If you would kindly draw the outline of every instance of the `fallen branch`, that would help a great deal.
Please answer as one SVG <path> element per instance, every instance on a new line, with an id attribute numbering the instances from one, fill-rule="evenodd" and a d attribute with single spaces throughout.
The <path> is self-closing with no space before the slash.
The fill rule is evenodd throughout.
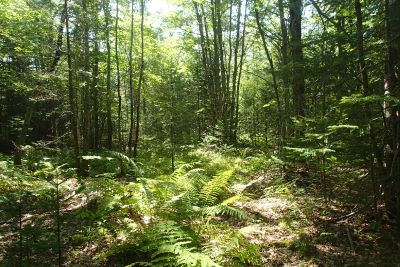
<path id="1" fill-rule="evenodd" d="M 337 223 L 348 219 L 363 211 L 368 210 L 366 209 L 370 208 L 371 202 L 370 200 L 365 206 L 361 207 L 360 207 L 354 211 L 350 212 L 351 213 L 335 218 L 331 218 L 333 219 L 328 220 L 328 222 L 333 223 Z"/>

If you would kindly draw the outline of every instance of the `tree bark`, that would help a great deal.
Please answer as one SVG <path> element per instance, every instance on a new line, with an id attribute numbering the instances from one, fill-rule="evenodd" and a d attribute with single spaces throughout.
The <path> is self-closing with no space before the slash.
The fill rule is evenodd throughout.
<path id="1" fill-rule="evenodd" d="M 133 81 L 133 46 L 134 24 L 134 1 L 132 0 L 131 3 L 131 13 L 130 38 L 129 59 L 129 81 L 130 103 L 130 128 L 129 132 L 128 147 L 130 153 L 132 149 L 133 138 L 134 124 L 134 108 Z"/>
<path id="2" fill-rule="evenodd" d="M 399 180 L 400 170 L 399 156 L 400 130 L 400 110 L 396 105 L 392 106 L 386 102 L 385 105 L 385 126 L 386 124 L 383 153 L 384 154 L 383 171 L 383 185 L 385 205 L 388 213 L 396 217 L 398 226 L 400 228 L 400 184 Z M 398 98 L 400 94 L 399 90 L 400 84 L 399 72 L 400 66 L 400 0 L 385 0 L 386 22 L 387 64 L 386 62 L 385 95 L 392 96 Z"/>
<path id="3" fill-rule="evenodd" d="M 239 1 L 238 4 L 237 14 L 236 31 L 235 45 L 233 51 L 234 62 L 233 65 L 232 81 L 231 104 L 231 122 L 232 134 L 231 141 L 235 143 L 235 136 L 236 116 L 236 103 L 238 99 L 238 96 L 236 95 L 237 91 L 237 86 L 239 62 L 239 58 L 240 36 L 241 16 L 242 12 L 241 11 L 242 1 Z"/>
<path id="4" fill-rule="evenodd" d="M 233 137 L 234 143 L 235 145 L 237 142 L 238 129 L 239 119 L 239 104 L 240 88 L 242 72 L 243 65 L 244 61 L 245 51 L 245 43 L 247 19 L 247 12 L 248 0 L 246 0 L 245 4 L 245 8 L 243 26 L 242 36 L 241 43 L 241 52 L 239 64 L 239 70 L 238 77 L 236 85 L 236 99 L 235 116 L 235 120 Z"/>
<path id="5" fill-rule="evenodd" d="M 70 110 L 70 120 L 73 139 L 74 154 L 75 160 L 76 169 L 80 169 L 80 155 L 79 136 L 79 132 L 77 119 L 76 100 L 75 91 L 73 83 L 72 61 L 71 48 L 70 36 L 69 31 L 69 27 L 68 4 L 68 0 L 64 0 L 65 20 L 66 29 L 67 49 L 68 76 L 68 90 Z"/>
<path id="6" fill-rule="evenodd" d="M 104 0 L 103 7 L 103 11 L 105 15 L 105 28 L 106 42 L 107 58 L 106 91 L 107 98 L 106 101 L 106 110 L 107 132 L 107 148 L 111 150 L 112 148 L 113 125 L 112 121 L 112 117 L 111 106 L 112 102 L 111 81 L 111 55 L 110 32 L 110 23 L 109 21 L 111 16 L 110 11 L 110 5 L 109 0 Z"/>
<path id="7" fill-rule="evenodd" d="M 141 52 L 140 59 L 140 65 L 139 78 L 137 91 L 136 108 L 136 125 L 135 134 L 134 149 L 133 154 L 134 158 L 137 158 L 138 154 L 138 147 L 140 131 L 140 111 L 141 93 L 143 81 L 144 71 L 144 9 L 145 7 L 144 0 L 141 0 L 141 22 L 140 26 L 141 44 L 141 49 L 140 47 Z"/>
<path id="8" fill-rule="evenodd" d="M 99 64 L 99 44 L 97 38 L 97 33 L 95 33 L 94 55 L 93 78 L 92 82 L 93 98 L 92 100 L 93 104 L 93 127 L 94 132 L 92 140 L 93 140 L 93 146 L 94 150 L 99 148 L 100 140 L 99 118 L 99 90 L 98 86 Z"/>
<path id="9" fill-rule="evenodd" d="M 93 57 L 94 63 L 93 61 L 92 80 L 92 92 L 93 114 L 93 126 L 92 130 L 93 134 L 92 140 L 93 144 L 93 148 L 97 150 L 99 148 L 101 139 L 100 135 L 99 114 L 99 90 L 98 86 L 99 76 L 99 56 L 100 52 L 99 45 L 99 24 L 98 19 L 99 7 L 97 1 L 94 5 L 94 11 L 93 9 L 94 15 L 94 46 Z"/>
<path id="10" fill-rule="evenodd" d="M 84 61 L 83 65 L 84 71 L 83 75 L 84 85 L 82 95 L 82 118 L 83 136 L 82 149 L 83 155 L 87 155 L 89 150 L 91 138 L 90 137 L 90 127 L 91 129 L 90 120 L 90 103 L 90 75 L 89 77 L 90 69 L 90 58 L 89 35 L 89 22 L 88 15 L 87 0 L 82 0 L 83 18 L 84 30 L 83 28 L 84 33 L 83 37 Z M 88 173 L 88 161 L 82 158 L 81 163 L 81 168 L 82 174 L 87 175 Z"/>
<path id="11" fill-rule="evenodd" d="M 116 12 L 115 33 L 115 55 L 116 59 L 117 79 L 117 85 L 118 105 L 118 120 L 117 125 L 118 137 L 118 141 L 119 149 L 122 149 L 123 146 L 122 141 L 122 135 L 121 131 L 122 131 L 121 127 L 122 113 L 122 104 L 121 87 L 120 66 L 119 58 L 118 43 L 118 33 L 119 13 L 119 0 L 117 0 L 116 3 Z"/>
<path id="12" fill-rule="evenodd" d="M 292 60 L 293 67 L 292 72 L 293 79 L 292 80 L 292 92 L 293 96 L 294 116 L 305 116 L 305 90 L 304 69 L 303 65 L 304 63 L 304 59 L 302 43 L 302 0 L 289 0 L 290 25 Z"/>
<path id="13" fill-rule="evenodd" d="M 288 70 L 289 61 L 288 50 L 288 32 L 287 25 L 285 17 L 285 11 L 283 3 L 283 0 L 278 0 L 278 4 L 280 23 L 280 27 L 282 39 L 281 46 L 281 54 L 282 60 L 281 65 L 281 69 Z M 289 97 L 290 85 L 288 77 L 289 76 L 284 73 L 282 77 L 283 85 L 284 89 L 284 113 L 283 130 L 285 137 L 288 133 L 288 115 L 290 114 L 289 109 Z"/>

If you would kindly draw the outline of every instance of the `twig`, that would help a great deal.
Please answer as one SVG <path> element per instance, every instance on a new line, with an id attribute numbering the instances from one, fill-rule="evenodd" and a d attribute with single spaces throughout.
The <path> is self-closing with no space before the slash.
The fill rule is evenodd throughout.
<path id="1" fill-rule="evenodd" d="M 351 236 L 348 226 L 346 224 L 346 229 L 347 237 L 348 237 L 352 252 L 355 253 L 355 250 L 353 242 Z"/>

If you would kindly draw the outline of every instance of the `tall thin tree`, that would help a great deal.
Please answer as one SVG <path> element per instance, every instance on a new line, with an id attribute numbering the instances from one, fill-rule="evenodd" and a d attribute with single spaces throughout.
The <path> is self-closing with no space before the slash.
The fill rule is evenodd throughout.
<path id="1" fill-rule="evenodd" d="M 122 149 L 123 144 L 122 143 L 122 130 L 121 126 L 122 114 L 122 105 L 121 84 L 120 65 L 119 58 L 118 43 L 119 19 L 119 10 L 120 6 L 119 4 L 119 0 L 117 0 L 116 3 L 116 12 L 115 33 L 115 51 L 117 78 L 117 84 L 118 106 L 118 119 L 117 123 L 118 141 L 119 149 Z"/>
<path id="2" fill-rule="evenodd" d="M 80 154 L 79 137 L 79 133 L 77 117 L 76 100 L 75 91 L 73 81 L 72 57 L 72 53 L 70 36 L 69 29 L 69 17 L 68 0 L 64 0 L 65 24 L 66 30 L 67 52 L 68 76 L 68 91 L 70 111 L 70 120 L 73 140 L 74 154 L 76 168 L 80 169 Z"/>
<path id="3" fill-rule="evenodd" d="M 129 136 L 128 147 L 130 153 L 132 149 L 133 138 L 134 124 L 134 104 L 133 83 L 133 46 L 134 24 L 134 0 L 132 0 L 131 3 L 131 14 L 130 37 L 129 58 L 129 81 L 130 103 L 130 125 Z"/>
<path id="4" fill-rule="evenodd" d="M 299 116 L 305 116 L 305 88 L 304 69 L 303 65 L 304 63 L 304 59 L 302 41 L 302 12 L 303 0 L 289 0 L 290 26 L 291 41 L 292 73 L 292 93 L 294 110 L 294 115 Z"/>
<path id="5" fill-rule="evenodd" d="M 105 37 L 106 41 L 107 59 L 106 82 L 106 111 L 107 133 L 107 141 L 106 145 L 108 149 L 112 149 L 113 126 L 112 117 L 112 113 L 111 109 L 112 103 L 111 80 L 111 55 L 110 32 L 110 16 L 111 18 L 110 9 L 110 5 L 109 0 L 103 0 L 103 10 L 105 18 Z"/>
<path id="6" fill-rule="evenodd" d="M 140 23 L 140 34 L 141 38 L 140 55 L 139 78 L 137 90 L 136 107 L 136 123 L 135 136 L 134 147 L 133 156 L 136 158 L 138 154 L 138 148 L 140 129 L 140 111 L 141 93 L 143 81 L 144 71 L 144 13 L 145 5 L 144 0 L 141 0 L 140 5 L 141 22 Z"/>

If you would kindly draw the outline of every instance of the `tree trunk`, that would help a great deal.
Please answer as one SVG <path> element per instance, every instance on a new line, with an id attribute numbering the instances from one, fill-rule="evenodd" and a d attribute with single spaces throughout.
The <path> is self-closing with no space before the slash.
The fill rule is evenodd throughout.
<path id="1" fill-rule="evenodd" d="M 75 91 L 73 83 L 72 61 L 71 50 L 71 45 L 69 31 L 69 27 L 68 4 L 68 0 L 64 0 L 65 20 L 66 28 L 67 50 L 68 75 L 68 90 L 70 110 L 70 120 L 73 139 L 74 155 L 76 168 L 80 169 L 80 157 L 79 136 L 79 132 L 77 119 L 76 100 Z"/>
<path id="2" fill-rule="evenodd" d="M 65 9 L 63 8 L 61 12 L 60 25 L 58 26 L 57 35 L 56 49 L 54 55 L 53 61 L 48 71 L 50 72 L 54 72 L 61 58 L 62 54 L 63 34 L 64 25 L 65 19 Z"/>
<path id="3" fill-rule="evenodd" d="M 264 50 L 266 54 L 270 67 L 271 73 L 273 80 L 273 86 L 277 102 L 277 106 L 279 115 L 279 117 L 282 112 L 281 101 L 280 102 L 279 91 L 275 70 L 275 68 L 271 54 L 269 51 L 267 43 L 263 29 L 260 21 L 260 17 L 257 5 L 255 8 L 255 14 L 256 22 L 262 41 Z"/>
<path id="4" fill-rule="evenodd" d="M 303 63 L 304 65 L 304 60 L 302 42 L 302 0 L 289 0 L 290 25 L 292 60 L 293 65 L 292 74 L 292 92 L 293 96 L 294 116 L 304 116 L 305 114 L 304 107 L 305 109 L 305 91 L 304 70 Z"/>
<path id="5" fill-rule="evenodd" d="M 231 141 L 235 143 L 235 139 L 236 113 L 236 103 L 238 100 L 238 96 L 236 95 L 237 91 L 237 86 L 239 62 L 239 58 L 240 36 L 241 16 L 242 12 L 241 11 L 242 1 L 238 1 L 237 17 L 236 32 L 235 45 L 233 50 L 234 58 L 232 78 L 232 83 L 231 104 L 231 122 L 232 134 Z"/>
<path id="6" fill-rule="evenodd" d="M 100 135 L 99 114 L 99 90 L 98 85 L 99 77 L 98 79 L 99 73 L 99 56 L 100 52 L 99 49 L 98 29 L 99 31 L 98 18 L 98 4 L 95 4 L 95 11 L 94 9 L 95 14 L 94 43 L 94 49 L 93 54 L 94 62 L 93 69 L 92 87 L 93 93 L 92 91 L 93 115 L 93 132 L 94 132 L 92 140 L 94 149 L 98 149 L 100 144 L 100 139 L 101 139 Z"/>
<path id="7" fill-rule="evenodd" d="M 118 41 L 118 33 L 119 13 L 119 0 L 117 0 L 116 3 L 116 13 L 115 34 L 115 55 L 116 59 L 117 77 L 117 85 L 118 105 L 118 120 L 117 125 L 118 137 L 118 141 L 119 149 L 122 149 L 123 146 L 122 141 L 121 125 L 122 115 L 122 104 L 121 87 L 120 66 L 119 60 Z"/>
<path id="8" fill-rule="evenodd" d="M 216 119 L 215 102 L 216 97 L 215 94 L 215 82 L 212 64 L 209 36 L 208 32 L 208 28 L 206 19 L 204 15 L 204 9 L 202 4 L 199 9 L 199 4 L 196 2 L 194 2 L 195 11 L 200 35 L 200 40 L 201 54 L 203 66 L 204 76 L 204 82 L 207 88 L 207 95 L 212 128 L 216 123 L 217 117 Z"/>
<path id="9" fill-rule="evenodd" d="M 103 11 L 105 15 L 105 27 L 106 39 L 107 59 L 107 63 L 106 86 L 106 93 L 107 97 L 106 101 L 106 105 L 107 137 L 107 143 L 106 145 L 108 149 L 112 150 L 112 137 L 113 133 L 112 116 L 111 106 L 112 102 L 111 81 L 111 55 L 110 32 L 110 28 L 109 30 L 110 25 L 109 21 L 111 16 L 110 11 L 110 7 L 109 0 L 105 0 L 103 6 Z"/>
<path id="10" fill-rule="evenodd" d="M 281 69 L 288 70 L 289 59 L 288 52 L 288 34 L 287 25 L 285 19 L 285 11 L 283 3 L 283 0 L 278 0 L 278 5 L 280 21 L 280 28 L 282 37 L 281 48 L 281 54 L 282 60 L 281 65 Z M 288 76 L 284 73 L 282 77 L 284 90 L 284 114 L 283 131 L 285 135 L 288 134 L 288 115 L 290 114 L 289 109 L 289 81 Z"/>
<path id="11" fill-rule="evenodd" d="M 386 209 L 388 213 L 396 217 L 399 228 L 400 226 L 400 185 L 399 178 L 400 172 L 399 159 L 400 117 L 400 109 L 385 102 L 385 123 L 386 127 L 384 143 L 383 186 Z M 385 94 L 398 98 L 400 95 L 399 89 L 400 85 L 399 75 L 400 63 L 400 0 L 385 0 L 386 20 L 387 63 L 386 65 Z"/>
<path id="12" fill-rule="evenodd" d="M 265 36 L 265 34 L 260 21 L 260 17 L 257 5 L 255 7 L 255 14 L 256 22 L 262 41 L 264 50 L 266 54 L 269 64 L 273 82 L 273 86 L 277 103 L 277 109 L 280 128 L 278 134 L 280 142 L 278 143 L 279 149 L 278 149 L 280 152 L 283 145 L 282 142 L 283 141 L 286 135 L 285 126 L 285 120 L 279 93 L 279 89 L 275 70 L 274 62 L 271 54 L 269 50 Z"/>
<path id="13" fill-rule="evenodd" d="M 89 150 L 91 138 L 90 137 L 90 127 L 91 129 L 90 120 L 90 79 L 89 75 L 90 71 L 90 62 L 89 31 L 89 24 L 88 17 L 87 0 L 83 0 L 82 2 L 84 30 L 83 43 L 84 41 L 84 65 L 83 63 L 84 72 L 83 76 L 84 84 L 82 95 L 82 106 L 83 104 L 82 113 L 82 118 L 83 136 L 82 149 L 83 155 L 87 155 Z M 88 173 L 88 161 L 82 158 L 81 163 L 81 168 L 82 174 L 87 175 Z"/>
<path id="14" fill-rule="evenodd" d="M 248 0 L 246 0 L 245 5 L 244 19 L 243 26 L 242 36 L 241 45 L 241 52 L 239 64 L 239 70 L 238 77 L 236 85 L 236 99 L 235 116 L 235 120 L 233 138 L 235 145 L 237 142 L 238 129 L 239 119 L 239 104 L 240 88 L 242 72 L 243 65 L 245 53 L 245 43 L 247 19 L 247 12 Z"/>
<path id="15" fill-rule="evenodd" d="M 362 6 L 360 0 L 355 0 L 354 4 L 355 4 L 356 21 L 357 31 L 357 42 L 358 60 L 361 84 L 362 84 L 362 89 L 364 96 L 368 96 L 372 94 L 369 84 L 368 71 L 365 59 L 364 38 Z M 368 163 L 369 167 L 369 173 L 373 186 L 373 190 L 375 209 L 376 211 L 378 202 L 377 199 L 378 198 L 377 187 L 374 170 L 374 156 L 379 157 L 377 154 L 378 149 L 377 147 L 374 127 L 371 121 L 373 119 L 370 105 L 366 104 L 364 107 L 366 116 L 369 123 L 369 137 L 370 147 Z"/>
<path id="16" fill-rule="evenodd" d="M 141 23 L 140 27 L 141 43 L 140 67 L 139 76 L 138 86 L 137 90 L 136 109 L 136 126 L 135 133 L 134 150 L 133 154 L 134 158 L 137 158 L 138 152 L 138 148 L 140 129 L 140 112 L 141 92 L 143 80 L 144 68 L 144 9 L 145 7 L 144 0 L 141 0 Z"/>
<path id="17" fill-rule="evenodd" d="M 129 136 L 128 147 L 130 153 L 132 149 L 133 136 L 134 126 L 134 107 L 133 102 L 134 104 L 133 85 L 133 45 L 134 23 L 134 1 L 132 0 L 131 5 L 131 21 L 130 38 L 129 59 L 129 80 L 130 102 L 130 125 Z"/>
<path id="18" fill-rule="evenodd" d="M 26 139 L 28 132 L 29 127 L 33 112 L 34 107 L 34 103 L 29 100 L 28 101 L 27 107 L 26 109 L 25 116 L 23 124 L 22 129 L 18 138 L 16 141 L 15 145 L 14 164 L 17 165 L 21 165 L 22 163 L 22 153 L 23 151 L 22 146 L 26 143 Z"/>

